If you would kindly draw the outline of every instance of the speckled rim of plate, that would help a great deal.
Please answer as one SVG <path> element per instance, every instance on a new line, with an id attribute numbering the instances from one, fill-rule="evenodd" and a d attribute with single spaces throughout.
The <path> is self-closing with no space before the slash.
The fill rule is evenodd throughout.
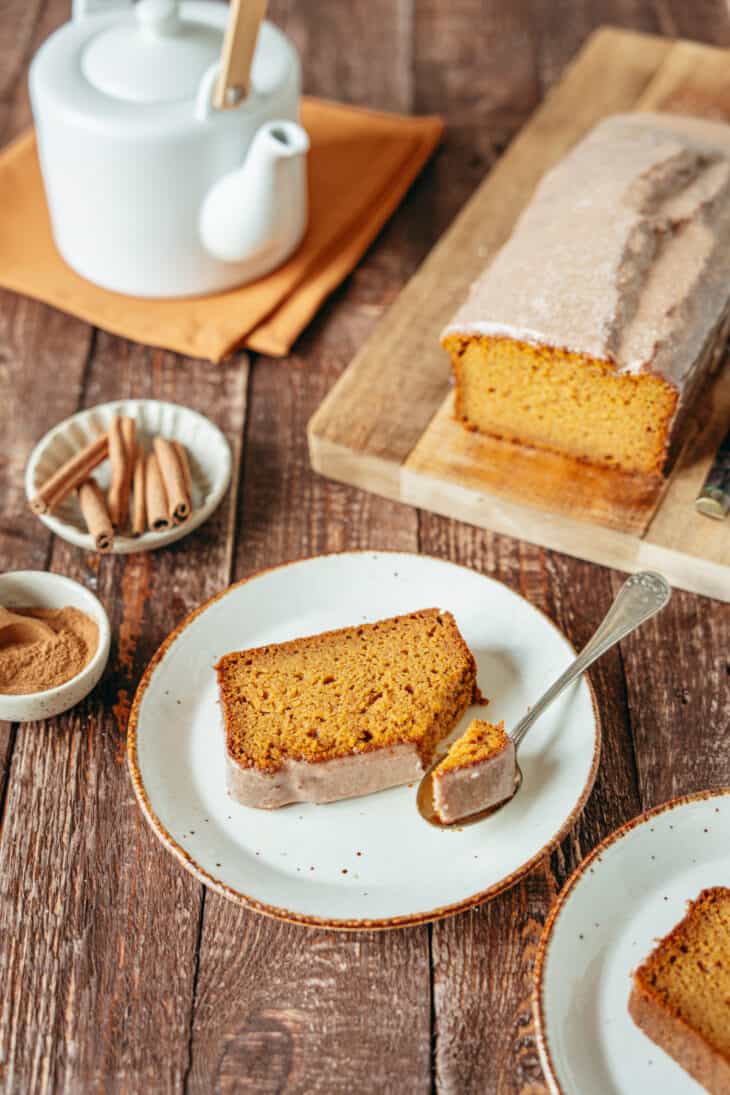
<path id="1" fill-rule="evenodd" d="M 325 928 L 342 931 L 384 931 L 419 925 L 454 916 L 486 902 L 512 887 L 544 859 L 564 838 L 572 828 L 583 810 L 594 785 L 600 759 L 602 735 L 602 724 L 594 687 L 588 674 L 583 674 L 590 696 L 595 728 L 593 757 L 586 781 L 578 801 L 559 830 L 522 866 L 492 886 L 461 901 L 421 913 L 387 918 L 340 919 L 305 915 L 262 902 L 230 887 L 213 876 L 180 846 L 159 819 L 148 798 L 139 765 L 137 750 L 137 729 L 140 706 L 155 669 L 178 637 L 200 614 L 232 590 L 265 574 L 305 561 L 298 559 L 275 566 L 262 568 L 227 587 L 204 602 L 185 617 L 164 640 L 147 665 L 136 690 L 129 717 L 127 735 L 127 759 L 134 791 L 143 813 L 156 836 L 184 867 L 204 885 L 237 904 L 275 919 L 314 928 Z M 575 653 L 573 645 L 549 617 L 520 594 L 514 594 L 520 597 L 551 626 Z M 392 551 L 378 551 L 379 555 L 417 554 L 474 572 L 472 568 L 427 554 Z M 338 555 L 367 555 L 370 549 L 326 553 L 308 558 L 320 558 Z M 491 581 L 500 582 L 490 575 Z"/>
<path id="2" fill-rule="evenodd" d="M 134 414 L 137 409 L 155 410 L 161 418 L 164 414 L 168 419 L 183 418 L 196 423 L 206 431 L 214 441 L 216 451 L 210 464 L 216 464 L 208 490 L 201 505 L 197 506 L 185 522 L 159 532 L 149 530 L 138 537 L 116 536 L 110 554 L 130 554 L 159 549 L 181 539 L 202 525 L 218 508 L 231 481 L 232 469 L 232 458 L 229 444 L 219 427 L 199 411 L 170 401 L 129 397 L 100 404 L 79 411 L 58 423 L 42 437 L 34 447 L 27 461 L 24 480 L 26 496 L 29 501 L 40 485 L 36 480 L 38 466 L 49 448 L 59 436 L 73 431 L 74 427 L 102 413 Z M 55 535 L 87 551 L 95 552 L 96 548 L 90 534 L 81 530 L 56 514 L 47 513 L 36 515 Z M 200 454 L 183 431 L 170 436 L 188 446 L 193 466 L 200 461 Z"/>
<path id="3" fill-rule="evenodd" d="M 624 838 L 633 830 L 660 815 L 691 803 L 729 796 L 730 788 L 721 786 L 677 797 L 643 812 L 620 826 L 592 850 L 574 871 L 564 886 L 546 922 L 539 944 L 535 963 L 532 1008 L 536 1026 L 538 1052 L 547 1083 L 553 1095 L 567 1095 L 558 1080 L 546 1032 L 544 990 L 544 978 L 550 943 L 559 918 L 577 885 L 596 860 L 610 847 Z"/>

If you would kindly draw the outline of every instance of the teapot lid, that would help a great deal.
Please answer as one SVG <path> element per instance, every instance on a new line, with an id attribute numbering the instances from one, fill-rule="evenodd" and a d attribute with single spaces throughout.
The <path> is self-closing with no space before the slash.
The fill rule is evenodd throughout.
<path id="1" fill-rule="evenodd" d="M 181 18 L 177 0 L 141 0 L 133 6 L 134 17 L 118 21 L 93 36 L 84 49 L 81 60 L 81 68 L 87 80 L 98 90 L 115 99 L 139 103 L 164 103 L 194 98 L 204 72 L 219 59 L 222 41 L 222 31 L 209 23 Z"/>

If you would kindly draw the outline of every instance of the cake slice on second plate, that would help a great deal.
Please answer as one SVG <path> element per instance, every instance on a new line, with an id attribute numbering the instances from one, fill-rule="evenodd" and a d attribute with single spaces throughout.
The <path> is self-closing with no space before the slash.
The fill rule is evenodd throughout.
<path id="1" fill-rule="evenodd" d="M 517 770 L 514 744 L 505 731 L 503 721 L 496 725 L 474 718 L 465 733 L 452 744 L 445 758 L 435 768 L 432 776 L 434 809 L 440 821 L 449 824 L 478 813 L 511 797 L 515 791 Z"/>
<path id="2" fill-rule="evenodd" d="M 634 972 L 629 1011 L 638 1027 L 713 1095 L 730 1095 L 730 888 L 714 887 L 703 890 L 695 901 L 691 902 L 685 916 Z"/>
<path id="3" fill-rule="evenodd" d="M 452 731 L 468 706 L 481 700 L 476 680 L 476 665 L 451 613 L 432 608 L 380 621 L 226 655 L 216 665 L 226 737 L 228 791 L 234 799 L 246 805 L 271 809 L 295 801 L 326 802 L 365 794 L 419 779 L 430 762 L 436 745 Z"/>

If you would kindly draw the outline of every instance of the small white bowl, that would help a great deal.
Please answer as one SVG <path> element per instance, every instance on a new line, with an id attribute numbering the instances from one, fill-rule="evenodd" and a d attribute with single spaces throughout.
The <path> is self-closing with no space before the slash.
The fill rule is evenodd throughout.
<path id="1" fill-rule="evenodd" d="M 38 607 L 56 609 L 71 606 L 81 610 L 96 621 L 99 631 L 98 646 L 91 660 L 79 674 L 59 686 L 44 691 L 21 695 L 12 695 L 0 692 L 0 719 L 15 722 L 35 721 L 52 717 L 69 709 L 89 694 L 99 681 L 108 661 L 110 648 L 110 625 L 105 609 L 95 595 L 74 580 L 57 574 L 38 571 L 15 571 L 0 575 L 0 605 L 9 609 L 21 607 Z"/>
<path id="2" fill-rule="evenodd" d="M 126 554 L 158 549 L 186 536 L 208 519 L 221 502 L 231 478 L 232 461 L 230 448 L 221 430 L 202 414 L 184 406 L 157 400 L 130 398 L 96 406 L 79 412 L 58 424 L 42 438 L 31 453 L 25 471 L 25 486 L 28 499 L 65 463 L 99 434 L 107 430 L 114 414 L 126 415 L 135 419 L 140 437 L 149 439 L 157 435 L 184 443 L 188 452 L 192 482 L 193 511 L 185 522 L 163 531 L 148 531 L 136 538 L 122 535 L 115 536 L 112 548 L 113 554 Z M 87 551 L 95 551 L 95 545 L 86 528 L 75 493 L 66 498 L 54 513 L 40 515 L 39 519 L 56 535 Z M 103 491 L 107 491 L 110 481 L 109 463 L 105 462 L 92 473 Z"/>

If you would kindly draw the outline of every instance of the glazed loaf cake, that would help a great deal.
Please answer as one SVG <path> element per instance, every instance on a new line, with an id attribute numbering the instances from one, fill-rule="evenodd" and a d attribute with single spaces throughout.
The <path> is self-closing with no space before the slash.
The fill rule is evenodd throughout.
<path id="1" fill-rule="evenodd" d="M 682 415 L 723 350 L 730 289 L 730 125 L 679 116 L 638 114 L 610 117 L 594 128 L 542 181 L 509 237 L 442 335 L 442 343 L 451 355 L 456 382 L 455 415 L 469 428 L 526 445 L 555 451 L 591 464 L 651 475 L 661 475 Z"/>
<path id="2" fill-rule="evenodd" d="M 438 742 L 448 735 L 471 703 L 480 701 L 475 662 L 451 613 L 430 609 L 224 656 L 216 666 L 226 738 L 228 793 L 250 807 L 273 808 L 295 801 L 326 802 L 369 793 L 419 779 Z"/>

